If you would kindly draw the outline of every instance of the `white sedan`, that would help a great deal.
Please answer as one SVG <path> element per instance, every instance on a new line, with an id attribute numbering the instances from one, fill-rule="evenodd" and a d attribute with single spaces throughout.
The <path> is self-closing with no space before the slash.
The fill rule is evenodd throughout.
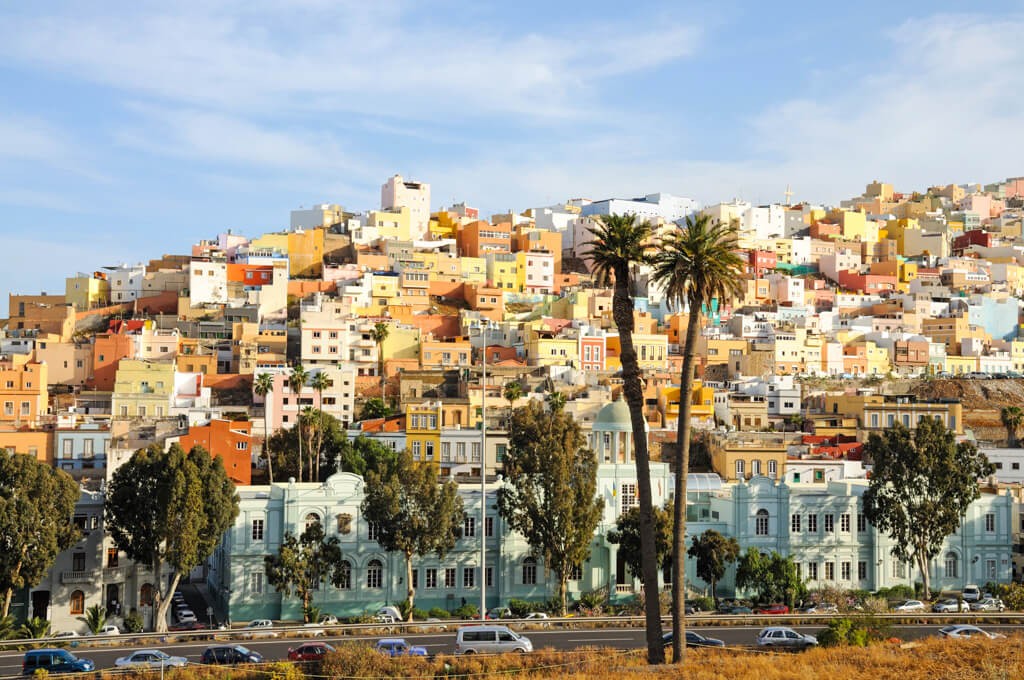
<path id="1" fill-rule="evenodd" d="M 898 604 L 892 608 L 893 611 L 902 613 L 907 612 L 924 612 L 926 608 L 923 602 L 918 600 L 907 600 Z"/>
<path id="2" fill-rule="evenodd" d="M 119 668 L 150 668 L 155 669 L 175 667 L 184 667 L 189 662 L 185 657 L 171 656 L 160 650 L 154 649 L 144 649 L 135 651 L 127 656 L 119 658 L 115 661 L 115 666 Z"/>
<path id="3" fill-rule="evenodd" d="M 955 625 L 945 627 L 939 630 L 940 637 L 951 639 L 968 639 L 975 637 L 993 639 L 1004 638 L 1005 635 L 998 633 L 990 633 L 972 625 Z"/>

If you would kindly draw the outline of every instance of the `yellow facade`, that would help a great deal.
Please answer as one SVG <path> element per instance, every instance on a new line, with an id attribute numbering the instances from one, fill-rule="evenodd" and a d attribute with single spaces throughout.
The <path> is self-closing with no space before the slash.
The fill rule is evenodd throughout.
<path id="1" fill-rule="evenodd" d="M 977 370 L 977 361 L 976 357 L 970 356 L 965 356 L 946 354 L 944 364 L 944 371 L 953 375 L 960 375 L 970 373 Z"/>
<path id="2" fill-rule="evenodd" d="M 492 283 L 490 284 L 497 288 L 508 291 L 521 291 L 519 267 L 516 258 L 513 256 L 506 258 L 489 258 L 487 264 L 487 277 Z"/>
<path id="3" fill-rule="evenodd" d="M 373 306 L 376 307 L 387 307 L 386 306 L 399 303 L 400 278 L 397 276 L 374 276 L 372 288 Z"/>
<path id="4" fill-rule="evenodd" d="M 589 291 L 582 290 L 571 293 L 551 302 L 551 315 L 556 318 L 574 320 L 585 320 L 589 318 L 590 295 Z"/>
<path id="5" fill-rule="evenodd" d="M 634 345 L 641 370 L 663 370 L 667 367 L 668 349 L 668 336 L 660 333 L 634 333 L 633 338 Z M 608 336 L 607 341 L 608 358 L 606 364 L 607 370 L 619 370 L 621 366 L 620 356 L 621 352 L 620 338 L 617 334 Z"/>
<path id="6" fill-rule="evenodd" d="M 66 279 L 66 286 L 65 299 L 67 303 L 72 305 L 77 312 L 105 306 L 109 304 L 109 282 L 105 279 L 83 275 Z"/>
<path id="7" fill-rule="evenodd" d="M 724 437 L 713 437 L 710 443 L 712 469 L 726 482 L 735 482 L 741 479 L 749 479 L 754 476 L 761 475 L 779 479 L 783 477 L 787 458 L 787 441 L 783 436 L 740 432 Z"/>
<path id="8" fill-rule="evenodd" d="M 370 227 L 375 227 L 380 238 L 384 240 L 411 240 L 411 213 L 408 207 L 403 207 L 395 210 L 385 210 L 369 211 L 367 223 Z"/>
<path id="9" fill-rule="evenodd" d="M 462 256 L 459 260 L 461 265 L 461 277 L 468 283 L 485 284 L 487 279 L 487 264 L 484 258 Z"/>
<path id="10" fill-rule="evenodd" d="M 704 422 L 713 422 L 714 416 L 714 388 L 704 385 L 701 380 L 694 380 L 692 384 L 691 399 L 691 417 Z M 668 386 L 660 389 L 658 395 L 659 408 L 663 411 L 666 424 L 673 421 L 678 422 L 680 407 L 680 388 L 676 386 Z"/>
<path id="11" fill-rule="evenodd" d="M 533 328 L 527 330 L 526 347 L 526 357 L 529 365 L 534 366 L 567 365 L 578 365 L 578 340 L 574 338 L 558 337 L 553 337 L 548 333 L 540 332 Z"/>
<path id="12" fill-rule="evenodd" d="M 440 465 L 440 439 L 442 420 L 442 407 L 440 402 L 425 402 L 421 404 L 409 404 L 406 408 L 406 447 L 411 453 L 414 460 L 435 465 Z"/>
<path id="13" fill-rule="evenodd" d="M 865 341 L 865 346 L 867 365 L 867 373 L 870 375 L 887 375 L 892 369 L 891 361 L 888 350 L 883 347 L 879 347 L 874 341 Z"/>
<path id="14" fill-rule="evenodd" d="M 250 242 L 250 251 L 261 250 L 275 251 L 283 253 L 287 253 L 288 247 L 288 235 L 285 233 L 266 233 Z"/>
<path id="15" fill-rule="evenodd" d="M 322 275 L 323 265 L 324 243 L 326 230 L 322 227 L 288 233 L 288 243 L 289 275 L 293 277 L 318 278 Z"/>
<path id="16" fill-rule="evenodd" d="M 122 418 L 159 418 L 168 416 L 171 397 L 174 391 L 175 364 L 170 362 L 157 362 L 123 359 L 119 362 L 112 399 L 112 416 Z"/>
<path id="17" fill-rule="evenodd" d="M 452 341 L 424 339 L 420 341 L 420 364 L 422 368 L 438 368 L 467 367 L 472 365 L 472 349 L 468 339 L 457 339 Z"/>

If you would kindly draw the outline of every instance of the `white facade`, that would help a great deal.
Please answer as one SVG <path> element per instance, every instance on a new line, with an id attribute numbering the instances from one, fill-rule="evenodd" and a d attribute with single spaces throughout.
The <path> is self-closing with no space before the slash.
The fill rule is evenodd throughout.
<path id="1" fill-rule="evenodd" d="M 108 277 L 110 288 L 110 300 L 112 304 L 128 302 L 139 298 L 143 288 L 143 282 L 146 272 L 146 267 L 141 264 L 135 265 L 123 264 L 113 269 Z"/>
<path id="2" fill-rule="evenodd" d="M 188 265 L 190 300 L 192 306 L 204 304 L 226 304 L 228 300 L 227 277 L 227 261 L 192 260 Z"/>
<path id="3" fill-rule="evenodd" d="M 292 231 L 299 229 L 309 230 L 319 227 L 328 227 L 338 223 L 343 219 L 343 210 L 340 205 L 323 203 L 316 205 L 309 209 L 298 209 L 290 212 L 290 227 Z"/>
<path id="4" fill-rule="evenodd" d="M 425 238 L 428 232 L 430 216 L 430 185 L 426 183 L 407 181 L 403 180 L 402 176 L 396 174 L 383 185 L 381 191 L 381 210 L 392 210 L 404 207 L 408 208 L 410 212 L 410 235 L 414 240 Z"/>

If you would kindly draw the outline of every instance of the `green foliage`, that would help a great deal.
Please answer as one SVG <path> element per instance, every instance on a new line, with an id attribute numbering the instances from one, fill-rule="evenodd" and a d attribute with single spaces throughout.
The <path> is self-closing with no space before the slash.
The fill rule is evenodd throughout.
<path id="1" fill-rule="evenodd" d="M 593 534 L 602 516 L 604 503 L 597 493 L 597 457 L 589 448 L 579 426 L 570 415 L 560 410 L 545 411 L 536 401 L 514 411 L 508 449 L 504 464 L 506 483 L 498 492 L 498 510 L 511 528 L 523 536 L 535 554 L 543 557 L 544 563 L 558 578 L 559 613 L 564 615 L 566 608 L 566 584 L 569 571 L 589 558 Z"/>
<path id="2" fill-rule="evenodd" d="M 410 452 L 404 451 L 382 462 L 379 469 L 369 469 L 366 473 L 365 494 L 361 509 L 365 519 L 378 527 L 378 543 L 386 550 L 399 552 L 405 557 L 406 567 L 407 599 L 410 609 L 414 606 L 415 591 L 412 580 L 412 557 L 434 553 L 441 559 L 454 547 L 457 536 L 463 525 L 463 504 L 455 481 L 440 483 L 437 469 L 433 464 L 414 461 Z"/>
<path id="3" fill-rule="evenodd" d="M 698 577 L 708 583 L 711 588 L 712 597 L 717 603 L 717 584 L 724 575 L 728 564 L 734 562 L 739 558 L 740 548 L 738 541 L 732 537 L 726 537 L 712 529 L 708 529 L 699 536 L 694 536 L 687 554 L 696 559 L 696 572 Z"/>
<path id="4" fill-rule="evenodd" d="M 8 615 L 0 617 L 0 640 L 5 640 L 10 639 L 16 636 L 18 632 L 15 619 L 13 615 Z"/>
<path id="5" fill-rule="evenodd" d="M 277 554 L 264 557 L 267 581 L 279 592 L 287 596 L 295 595 L 302 600 L 304 617 L 306 622 L 319 620 L 311 617 L 315 608 L 310 606 L 312 594 L 327 581 L 338 587 L 343 583 L 342 558 L 339 539 L 334 536 L 327 537 L 321 522 L 311 522 L 297 539 L 290 531 L 286 533 Z"/>
<path id="6" fill-rule="evenodd" d="M 428 614 L 427 618 L 431 618 L 446 619 L 450 618 L 450 613 L 446 610 L 439 607 L 435 607 L 430 609 L 427 613 Z"/>
<path id="7" fill-rule="evenodd" d="M 2 616 L 8 616 L 13 591 L 37 586 L 53 564 L 58 554 L 72 546 L 78 539 L 79 533 L 72 521 L 75 506 L 80 494 L 78 486 L 68 474 L 27 455 L 0 450 L 0 535 L 2 542 L 0 553 L 0 597 L 2 601 Z"/>
<path id="8" fill-rule="evenodd" d="M 884 640 L 888 636 L 889 626 L 886 621 L 875 616 L 869 615 L 835 618 L 830 621 L 827 628 L 817 634 L 818 643 L 823 646 L 852 646 L 863 647 L 873 642 Z"/>
<path id="9" fill-rule="evenodd" d="M 479 609 L 477 605 L 470 603 L 466 603 L 455 609 L 452 614 L 453 617 L 459 619 L 474 619 L 478 617 L 479 613 Z"/>
<path id="10" fill-rule="evenodd" d="M 514 617 L 518 618 L 522 618 L 535 611 L 540 611 L 543 605 L 535 602 L 513 598 L 509 600 L 508 607 Z"/>
<path id="11" fill-rule="evenodd" d="M 923 596 L 929 597 L 929 564 L 940 552 L 946 538 L 956 530 L 971 503 L 980 496 L 977 479 L 990 475 L 994 468 L 972 442 L 957 442 L 954 434 L 937 419 L 923 418 L 913 433 L 898 422 L 881 434 L 871 433 L 864 452 L 874 463 L 870 485 L 863 498 L 865 514 L 874 525 L 893 539 L 892 555 L 901 561 L 916 563 L 924 577 Z"/>
<path id="12" fill-rule="evenodd" d="M 620 545 L 618 551 L 631 573 L 637 575 L 641 574 L 643 557 L 640 539 L 640 524 L 641 512 L 637 505 L 619 515 L 616 521 L 616 527 L 608 533 L 607 540 L 611 543 Z M 668 509 L 654 508 L 654 530 L 657 565 L 662 568 L 671 558 L 673 523 L 672 507 L 670 502 Z"/>
<path id="13" fill-rule="evenodd" d="M 998 584 L 995 589 L 990 590 L 993 594 L 1002 599 L 1008 609 L 1016 611 L 1024 610 L 1024 584 L 1018 583 Z"/>
<path id="14" fill-rule="evenodd" d="M 589 610 L 598 610 L 604 607 L 608 602 L 608 588 L 600 588 L 581 594 L 579 601 L 580 606 Z"/>
<path id="15" fill-rule="evenodd" d="M 785 557 L 776 552 L 764 553 L 751 546 L 740 559 L 737 570 L 736 581 L 738 587 L 754 591 L 758 602 L 763 603 L 783 602 L 792 607 L 797 600 L 803 599 L 806 593 L 806 587 L 798 575 L 795 562 L 791 555 Z"/>
<path id="16" fill-rule="evenodd" d="M 545 399 L 549 409 L 553 412 L 559 412 L 563 410 L 566 404 L 567 399 L 565 394 L 556 390 L 551 390 L 546 394 Z"/>
<path id="17" fill-rule="evenodd" d="M 93 635 L 97 635 L 108 622 L 107 610 L 102 606 L 97 604 L 91 606 L 86 609 L 85 616 L 77 618 L 81 621 L 85 623 L 89 631 Z"/>
<path id="18" fill-rule="evenodd" d="M 273 460 L 270 451 L 270 442 L 271 434 L 269 430 L 268 410 L 266 407 L 266 397 L 273 392 L 274 379 L 272 375 L 267 373 L 261 373 L 256 376 L 253 383 L 253 392 L 264 399 L 264 441 L 261 452 L 261 457 L 267 460 L 268 478 L 272 484 L 274 480 L 273 465 Z"/>
<path id="19" fill-rule="evenodd" d="M 1024 410 L 1019 406 L 1003 406 L 1000 411 L 1000 419 L 1007 432 L 1007 447 L 1014 448 L 1019 445 L 1017 432 L 1024 421 Z"/>
<path id="20" fill-rule="evenodd" d="M 132 609 L 130 613 L 124 618 L 123 625 L 125 632 L 134 634 L 143 632 L 144 628 L 144 623 L 142 618 L 136 609 Z"/>
<path id="21" fill-rule="evenodd" d="M 373 397 L 366 400 L 363 405 L 359 418 L 361 420 L 367 420 L 381 418 L 385 418 L 393 414 L 391 407 L 387 404 L 383 398 L 379 397 Z"/>
<path id="22" fill-rule="evenodd" d="M 421 621 L 431 617 L 427 610 L 425 610 L 418 608 L 413 608 L 411 613 L 413 620 L 419 620 Z"/>
<path id="23" fill-rule="evenodd" d="M 187 573 L 211 555 L 225 532 L 233 523 L 238 513 L 239 499 L 232 482 L 226 475 L 221 457 L 212 458 L 204 448 L 197 447 L 187 454 L 175 443 L 166 454 L 156 445 L 138 451 L 115 472 L 108 487 L 105 509 L 106 527 L 118 548 L 126 552 L 130 559 L 153 567 L 156 583 L 163 583 L 162 568 L 165 562 L 176 571 L 165 593 L 157 593 L 160 601 L 155 618 L 157 632 L 165 630 L 169 595 L 176 588 L 181 574 Z"/>
<path id="24" fill-rule="evenodd" d="M 45 619 L 39 617 L 35 617 L 26 621 L 20 628 L 18 632 L 18 637 L 25 639 L 35 639 L 47 637 L 51 634 L 51 622 Z"/>
<path id="25" fill-rule="evenodd" d="M 714 611 L 716 608 L 716 599 L 709 597 L 698 597 L 694 598 L 690 598 L 689 603 L 698 611 L 706 612 L 709 611 Z"/>
<path id="26" fill-rule="evenodd" d="M 887 588 L 881 588 L 875 592 L 875 596 L 888 600 L 907 599 L 911 599 L 915 597 L 916 593 L 914 588 L 905 584 L 898 584 Z"/>

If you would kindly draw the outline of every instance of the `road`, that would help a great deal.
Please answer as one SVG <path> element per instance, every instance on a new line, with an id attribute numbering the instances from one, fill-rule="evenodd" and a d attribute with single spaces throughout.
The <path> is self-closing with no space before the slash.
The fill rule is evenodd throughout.
<path id="1" fill-rule="evenodd" d="M 549 648 L 569 650 L 585 646 L 607 647 L 624 650 L 641 648 L 645 645 L 643 628 L 610 628 L 567 630 L 553 627 L 549 629 L 536 629 L 524 631 L 536 648 Z M 762 625 L 737 625 L 731 626 L 697 625 L 690 628 L 707 636 L 721 639 L 729 646 L 752 645 Z M 267 661 L 286 659 L 288 649 L 312 638 L 237 640 L 236 642 L 262 654 Z M 401 635 L 413 644 L 426 647 L 431 654 L 452 653 L 455 636 L 454 629 L 446 632 Z M 141 647 L 141 645 L 72 649 L 76 655 L 94 660 L 97 669 L 113 667 L 115 659 Z M 172 655 L 184 656 L 193 662 L 197 662 L 206 648 L 212 644 L 225 644 L 229 643 L 197 640 L 150 646 L 159 648 Z M 892 625 L 893 635 L 908 640 L 934 635 L 945 624 Z M 0 653 L 0 678 L 20 675 L 23 652 L 5 651 Z M 383 635 L 353 635 L 337 636 L 329 635 L 318 639 L 334 644 L 357 642 L 373 643 Z M 1008 634 L 1024 632 L 1024 624 L 983 626 L 986 630 Z M 823 629 L 822 625 L 801 626 L 793 627 L 803 633 L 815 634 Z"/>

